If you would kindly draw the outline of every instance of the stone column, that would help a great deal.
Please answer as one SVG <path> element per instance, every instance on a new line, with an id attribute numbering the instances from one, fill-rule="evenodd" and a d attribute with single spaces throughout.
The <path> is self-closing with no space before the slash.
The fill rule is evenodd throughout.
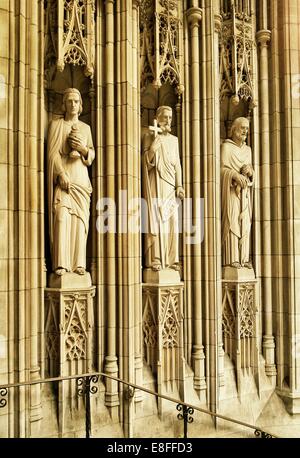
<path id="1" fill-rule="evenodd" d="M 281 1 L 270 5 L 272 18 L 272 79 L 273 83 L 277 90 L 272 101 L 273 116 L 274 124 L 273 136 L 274 154 L 277 161 L 272 173 L 277 189 L 273 189 L 274 197 L 274 210 L 279 217 L 274 226 L 274 235 L 276 235 L 276 243 L 273 248 L 275 253 L 274 259 L 276 263 L 277 271 L 273 278 L 277 288 L 278 294 L 274 299 L 276 303 L 276 358 L 278 375 L 277 380 L 277 391 L 282 397 L 290 414 L 300 414 L 300 319 L 300 268 L 299 264 L 300 246 L 300 215 L 299 208 L 300 182 L 298 173 L 300 161 L 300 95 L 299 76 L 300 72 L 299 51 L 300 22 L 299 1 L 291 0 L 287 2 Z"/>
<path id="2" fill-rule="evenodd" d="M 96 36 L 96 53 L 95 57 L 96 61 L 95 76 L 96 107 L 95 122 L 95 160 L 92 167 L 93 179 L 93 194 L 97 204 L 106 196 L 106 166 L 105 155 L 106 147 L 105 140 L 106 123 L 105 121 L 106 107 L 104 102 L 105 98 L 105 78 L 106 74 L 105 53 L 105 36 L 103 32 L 105 17 L 105 5 L 102 4 L 100 8 L 96 8 L 96 24 L 95 28 Z M 106 271 L 103 267 L 106 261 L 105 234 L 102 234 L 98 227 L 98 212 L 95 212 L 96 221 L 94 221 L 92 228 L 95 234 L 95 253 L 93 253 L 96 259 L 96 278 L 92 278 L 93 283 L 96 287 L 96 325 L 97 329 L 96 336 L 97 368 L 102 371 L 104 370 L 106 351 L 106 340 L 107 327 L 106 310 L 104 306 L 106 302 L 106 298 L 105 294 L 107 290 L 105 285 L 106 277 Z M 96 210 L 99 210 L 98 205 L 96 205 Z"/>
<path id="3" fill-rule="evenodd" d="M 114 50 L 115 46 L 115 35 L 114 0 L 106 0 L 105 5 L 106 33 L 105 42 L 106 46 L 105 55 L 105 76 L 106 104 L 105 113 L 106 165 L 106 196 L 115 202 L 115 134 L 115 64 L 115 54 Z M 118 366 L 116 352 L 116 235 L 112 232 L 105 233 L 106 243 L 106 279 L 105 286 L 106 290 L 107 332 L 107 349 L 104 369 L 109 375 L 118 376 Z M 118 392 L 118 383 L 108 378 L 106 380 L 106 389 L 105 404 L 109 408 L 113 418 L 117 417 L 119 401 Z M 113 219 L 116 215 L 111 215 Z"/>
<path id="4" fill-rule="evenodd" d="M 41 151 L 38 142 L 38 132 L 39 126 L 38 119 L 39 113 L 42 109 L 37 99 L 40 88 L 38 87 L 42 81 L 39 78 L 39 64 L 38 45 L 40 37 L 38 31 L 38 17 L 41 12 L 36 2 L 32 2 L 29 14 L 30 20 L 30 36 L 29 40 L 30 52 L 30 68 L 29 85 L 30 89 L 29 104 L 29 127 L 30 135 L 29 140 L 30 160 L 30 177 L 29 179 L 30 205 L 32 213 L 30 224 L 30 266 L 29 273 L 31 286 L 30 303 L 30 322 L 31 326 L 30 331 L 31 340 L 30 351 L 31 358 L 30 371 L 32 380 L 40 378 L 38 339 L 39 327 L 39 309 L 42 297 L 39 288 L 39 282 L 41 275 L 42 264 L 38 260 L 39 256 L 38 235 L 41 231 L 40 220 L 38 213 L 40 205 L 38 196 L 40 192 L 39 181 L 37 170 L 39 170 L 39 161 L 38 156 Z M 38 434 L 40 425 L 35 423 L 41 419 L 41 410 L 40 385 L 33 385 L 31 388 L 31 413 L 30 417 L 31 425 L 31 434 L 33 437 Z"/>
<path id="5" fill-rule="evenodd" d="M 219 57 L 219 35 L 221 31 L 222 23 L 222 17 L 220 14 L 220 7 L 219 2 L 215 2 L 214 7 L 214 49 L 215 81 L 215 95 L 220 91 L 220 80 Z M 225 383 L 224 370 L 224 351 L 223 347 L 222 324 L 222 307 L 219 307 L 218 314 L 218 372 L 219 386 L 223 387 Z M 215 97 L 215 121 L 220 131 L 220 101 L 219 97 Z M 218 136 L 216 139 L 216 149 L 220 155 L 220 139 Z"/>
<path id="6" fill-rule="evenodd" d="M 42 7 L 38 2 L 20 4 L 14 0 L 1 4 L 1 38 L 2 48 L 0 66 L 0 125 L 1 155 L 0 174 L 3 185 L 0 209 L 4 230 L 1 239 L 1 299 L 2 309 L 0 323 L 1 346 L 4 356 L 0 366 L 1 383 L 13 383 L 33 380 L 41 377 L 40 361 L 42 360 L 42 321 L 43 297 L 42 290 L 44 282 L 43 267 L 44 256 L 43 227 L 43 201 L 44 197 L 43 180 L 43 116 L 43 101 L 42 92 L 43 70 L 39 64 L 42 60 L 41 38 L 43 30 Z M 42 416 L 39 384 L 25 389 L 11 390 L 7 410 L 4 414 L 7 437 L 33 437 L 38 435 Z"/>
<path id="7" fill-rule="evenodd" d="M 268 47 L 271 38 L 271 31 L 262 29 L 256 35 L 257 42 L 260 48 L 259 63 L 260 110 L 259 117 L 261 125 L 261 183 L 262 187 L 260 191 L 262 194 L 261 217 L 263 226 L 262 229 L 262 249 L 261 258 L 263 266 L 262 269 L 263 307 L 263 320 L 264 324 L 263 333 L 263 352 L 266 362 L 265 370 L 267 375 L 272 378 L 272 382 L 275 383 L 276 374 L 275 357 L 275 342 L 273 334 L 272 287 L 271 228 L 271 200 L 270 189 L 271 185 L 270 178 L 270 174 L 271 160 L 270 156 L 269 97 Z"/>
<path id="8" fill-rule="evenodd" d="M 193 2 L 193 7 L 189 8 L 186 14 L 190 30 L 191 44 L 191 59 L 190 82 L 193 89 L 190 97 L 191 109 L 191 152 L 193 181 L 192 182 L 192 195 L 193 199 L 200 199 L 200 184 L 201 168 L 200 163 L 201 149 L 200 134 L 201 130 L 200 119 L 200 68 L 199 29 L 202 19 L 202 9 L 198 7 L 198 2 Z M 205 399 L 206 388 L 205 373 L 205 360 L 202 331 L 203 327 L 202 312 L 201 271 L 201 247 L 200 243 L 192 246 L 192 258 L 193 280 L 190 286 L 193 288 L 193 301 L 194 305 L 193 310 L 193 345 L 192 354 L 194 373 L 194 387 L 198 394 L 201 400 Z M 196 221 L 200 224 L 202 222 Z"/>
<path id="9" fill-rule="evenodd" d="M 15 16 L 14 2 L 6 2 L 1 5 L 0 36 L 1 47 L 0 68 L 0 173 L 3 190 L 0 196 L 0 215 L 1 221 L 0 254 L 0 300 L 1 304 L 0 327 L 0 346 L 1 350 L 0 363 L 0 384 L 13 383 L 17 380 L 16 374 L 19 369 L 15 363 L 15 347 L 14 340 L 18 338 L 15 334 L 15 323 L 18 318 L 18 313 L 13 300 L 19 295 L 15 291 L 15 264 L 14 259 L 16 251 L 13 229 L 15 228 L 14 195 L 17 177 L 14 171 L 14 155 L 15 151 L 14 140 L 14 100 L 13 95 L 15 90 L 15 49 L 16 45 L 15 28 L 19 20 Z M 7 406 L 1 409 L 0 416 L 0 425 L 1 437 L 14 437 L 18 432 L 18 415 L 14 410 L 14 402 L 8 402 Z"/>
<path id="10" fill-rule="evenodd" d="M 134 265 L 135 279 L 134 283 L 135 321 L 135 335 L 134 339 L 135 349 L 135 383 L 142 386 L 143 380 L 143 368 L 142 345 L 142 309 L 140 305 L 142 297 L 141 292 L 141 287 L 140 242 L 140 235 L 138 232 L 133 239 L 135 258 Z M 137 148 L 140 143 L 140 91 L 139 68 L 140 51 L 139 46 L 139 10 L 140 0 L 133 0 L 132 5 L 132 59 L 133 63 L 132 82 L 132 104 L 133 108 L 132 119 L 133 124 L 139 126 L 133 132 L 133 145 Z M 134 171 L 133 176 L 135 177 L 134 184 L 133 199 L 140 196 L 141 173 L 140 160 L 134 162 Z M 142 406 L 143 392 L 136 389 L 135 394 L 136 412 L 138 408 L 142 415 Z M 134 211 L 138 208 L 136 206 L 129 207 Z"/>
<path id="11" fill-rule="evenodd" d="M 202 121 L 203 142 L 202 146 L 203 150 L 202 157 L 203 174 L 201 176 L 204 200 L 204 238 L 202 244 L 202 260 L 204 267 L 202 277 L 202 287 L 204 291 L 204 307 L 205 345 L 206 367 L 207 399 L 209 408 L 214 412 L 218 409 L 219 389 L 219 329 L 220 325 L 218 321 L 220 305 L 222 301 L 221 292 L 221 235 L 220 218 L 221 214 L 220 197 L 220 129 L 217 122 L 218 118 L 215 111 L 217 102 L 219 98 L 219 87 L 216 87 L 216 67 L 215 62 L 218 57 L 214 40 L 216 39 L 215 26 L 215 1 L 209 0 L 205 5 L 202 23 L 202 69 L 201 82 L 202 96 L 201 100 L 203 108 Z"/>
<path id="12" fill-rule="evenodd" d="M 115 59 L 116 63 L 115 72 L 115 91 L 116 97 L 114 110 L 116 122 L 115 136 L 116 166 L 116 173 L 114 179 L 117 191 L 117 212 L 118 224 L 117 247 L 115 263 L 117 268 L 116 275 L 118 323 L 117 338 L 118 345 L 117 349 L 120 360 L 119 374 L 120 378 L 133 383 L 142 383 L 141 332 L 141 306 L 142 302 L 141 285 L 141 266 L 140 233 L 138 217 L 138 209 L 141 185 L 140 180 L 141 163 L 140 158 L 140 119 L 139 112 L 140 101 L 139 97 L 138 36 L 138 2 L 117 0 L 115 6 Z M 122 404 L 120 412 L 126 437 L 134 437 L 134 422 L 141 408 L 140 402 L 142 398 L 141 393 L 136 391 L 134 399 L 128 398 L 127 393 L 128 388 L 123 385 L 119 387 Z"/>

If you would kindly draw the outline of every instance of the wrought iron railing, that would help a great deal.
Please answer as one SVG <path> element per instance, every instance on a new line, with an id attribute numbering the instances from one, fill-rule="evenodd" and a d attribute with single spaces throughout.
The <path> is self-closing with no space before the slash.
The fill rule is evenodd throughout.
<path id="1" fill-rule="evenodd" d="M 11 384 L 0 385 L 0 408 L 4 408 L 8 403 L 7 399 L 10 389 L 20 387 L 59 382 L 70 380 L 76 380 L 77 384 L 77 395 L 85 398 L 85 422 L 86 438 L 90 438 L 92 429 L 91 424 L 91 419 L 90 396 L 98 392 L 98 388 L 96 385 L 100 377 L 108 378 L 127 386 L 125 393 L 125 398 L 130 402 L 134 396 L 135 390 L 139 390 L 154 396 L 174 403 L 178 412 L 177 416 L 178 420 L 183 420 L 184 424 L 184 438 L 188 438 L 188 424 L 193 422 L 193 415 L 195 411 L 203 413 L 215 418 L 230 422 L 237 425 L 252 429 L 256 438 L 277 438 L 277 436 L 261 429 L 254 425 L 217 413 L 211 411 L 156 392 L 135 384 L 101 372 L 94 372 L 77 375 L 40 379 L 32 381 L 15 383 Z"/>

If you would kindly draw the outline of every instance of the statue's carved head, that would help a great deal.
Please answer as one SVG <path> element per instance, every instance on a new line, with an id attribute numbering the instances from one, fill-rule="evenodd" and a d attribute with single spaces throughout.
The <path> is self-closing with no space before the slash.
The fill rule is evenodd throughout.
<path id="1" fill-rule="evenodd" d="M 78 89 L 74 88 L 66 88 L 63 94 L 63 98 L 62 109 L 63 113 L 66 113 L 67 109 L 66 104 L 67 100 L 73 96 L 76 95 L 79 102 L 78 117 L 82 113 L 83 107 L 82 98 L 80 93 Z"/>
<path id="2" fill-rule="evenodd" d="M 249 121 L 247 118 L 243 117 L 237 117 L 233 122 L 230 131 L 229 135 L 232 140 L 234 141 L 238 140 L 239 141 L 245 142 L 247 138 L 249 127 Z"/>
<path id="3" fill-rule="evenodd" d="M 161 106 L 157 108 L 156 115 L 159 126 L 163 129 L 162 130 L 166 132 L 171 132 L 172 116 L 172 108 L 169 106 Z"/>

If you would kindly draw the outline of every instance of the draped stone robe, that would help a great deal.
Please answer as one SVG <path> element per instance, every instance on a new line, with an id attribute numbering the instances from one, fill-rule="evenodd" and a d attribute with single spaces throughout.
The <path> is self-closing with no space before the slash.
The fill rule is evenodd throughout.
<path id="1" fill-rule="evenodd" d="M 249 261 L 250 241 L 250 235 L 252 215 L 252 184 L 253 177 L 248 180 L 248 186 L 238 192 L 233 176 L 235 172 L 240 173 L 242 166 L 252 164 L 252 159 L 251 148 L 245 144 L 240 147 L 230 139 L 226 139 L 222 146 L 221 155 L 222 211 L 222 262 L 223 266 L 231 265 L 232 263 L 237 262 L 243 265 Z"/>
<path id="2" fill-rule="evenodd" d="M 146 199 L 148 207 L 148 232 L 145 237 L 145 263 L 146 267 L 150 267 L 154 264 L 161 264 L 162 269 L 178 264 L 179 260 L 178 221 L 178 204 L 176 198 L 176 188 L 182 186 L 182 173 L 179 154 L 178 141 L 177 137 L 170 134 L 160 134 L 155 139 L 150 148 L 145 148 L 144 159 L 144 195 Z"/>
<path id="3" fill-rule="evenodd" d="M 95 156 L 91 133 L 90 126 L 80 121 L 76 123 L 79 134 L 89 149 L 87 157 L 69 158 L 71 149 L 68 143 L 68 137 L 72 128 L 72 123 L 61 118 L 50 122 L 48 137 L 48 156 L 49 222 L 50 239 L 53 271 L 58 268 L 64 268 L 71 273 L 78 267 L 86 268 L 86 248 L 89 220 L 90 197 L 92 190 L 87 167 L 90 166 Z M 64 172 L 69 176 L 70 184 L 69 192 L 62 190 L 58 183 L 59 176 Z"/>

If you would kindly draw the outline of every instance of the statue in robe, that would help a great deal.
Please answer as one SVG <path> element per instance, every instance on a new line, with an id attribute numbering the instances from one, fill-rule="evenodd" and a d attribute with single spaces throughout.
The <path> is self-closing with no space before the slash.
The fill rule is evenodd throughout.
<path id="1" fill-rule="evenodd" d="M 143 175 L 144 196 L 147 202 L 148 220 L 148 230 L 145 235 L 145 267 L 157 271 L 168 268 L 180 271 L 179 258 L 179 249 L 178 206 L 177 198 L 184 199 L 184 190 L 182 186 L 182 172 L 179 155 L 178 138 L 171 134 L 172 110 L 169 106 L 162 106 L 157 109 L 156 114 L 159 128 L 154 135 L 148 134 L 144 141 L 143 164 Z"/>
<path id="2" fill-rule="evenodd" d="M 78 120 L 82 110 L 82 100 L 80 92 L 74 88 L 69 88 L 64 91 L 63 98 L 63 105 L 64 117 L 54 120 L 50 124 L 48 134 L 48 176 L 49 220 L 50 242 L 53 272 L 60 276 L 68 272 L 74 272 L 80 275 L 84 275 L 86 271 L 86 249 L 89 221 L 90 198 L 92 189 L 88 173 L 88 168 L 93 162 L 95 155 L 90 126 Z"/>
<path id="3" fill-rule="evenodd" d="M 252 215 L 252 199 L 254 172 L 252 165 L 252 155 L 251 148 L 245 144 L 249 128 L 249 121 L 245 118 L 241 117 L 234 120 L 232 125 L 230 138 L 225 140 L 221 149 L 221 177 L 222 199 L 222 265 L 238 268 L 245 267 L 252 268 L 250 257 L 250 238 Z"/>

